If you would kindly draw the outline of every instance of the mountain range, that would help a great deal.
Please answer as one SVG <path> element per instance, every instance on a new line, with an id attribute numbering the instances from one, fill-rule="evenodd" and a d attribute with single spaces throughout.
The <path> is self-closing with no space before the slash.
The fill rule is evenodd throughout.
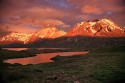
<path id="1" fill-rule="evenodd" d="M 119 26 L 109 19 L 99 19 L 101 20 L 96 19 L 96 20 L 89 22 L 91 21 L 85 22 L 77 23 L 71 30 L 67 32 L 60 30 L 59 30 L 55 27 L 54 26 L 50 26 L 46 28 L 44 28 L 34 33 L 29 34 L 25 33 L 17 33 L 13 32 L 1 38 L 0 39 L 0 44 L 3 45 L 13 44 L 15 43 L 27 45 L 34 43 L 32 44 L 38 43 L 38 41 L 41 41 L 45 39 L 50 39 L 55 41 L 61 38 L 61 40 L 65 39 L 67 37 L 69 38 L 66 40 L 70 41 L 72 37 L 75 41 L 79 41 L 78 36 L 83 37 L 89 37 L 106 38 L 112 38 L 116 37 L 117 38 L 121 37 L 125 37 L 125 28 Z"/>
<path id="2" fill-rule="evenodd" d="M 0 41 L 2 43 L 7 44 L 10 43 L 8 44 L 12 43 L 16 43 L 14 42 L 18 43 L 16 42 L 20 43 L 25 44 L 37 41 L 37 40 L 45 38 L 55 38 L 60 37 L 66 34 L 67 33 L 61 30 L 59 30 L 55 27 L 51 26 L 52 27 L 48 27 L 41 30 L 37 32 L 29 34 L 23 33 L 16 33 L 14 32 L 13 34 L 13 32 L 1 38 Z"/>

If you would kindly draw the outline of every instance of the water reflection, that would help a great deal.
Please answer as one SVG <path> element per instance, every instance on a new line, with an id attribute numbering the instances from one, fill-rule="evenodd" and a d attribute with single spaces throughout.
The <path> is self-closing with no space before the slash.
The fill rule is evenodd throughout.
<path id="1" fill-rule="evenodd" d="M 29 48 L 2 48 L 4 49 L 16 51 L 27 50 Z M 60 50 L 70 49 L 68 48 L 36 48 L 37 50 L 50 49 L 62 49 Z"/>
<path id="2" fill-rule="evenodd" d="M 80 54 L 85 54 L 89 52 L 61 52 L 59 53 L 51 53 L 41 54 L 37 54 L 37 56 L 25 58 L 9 59 L 4 62 L 11 63 L 11 64 L 18 63 L 23 65 L 30 64 L 37 64 L 42 63 L 51 62 L 53 61 L 49 59 L 51 58 L 58 55 L 63 56 L 70 56 Z"/>
<path id="3" fill-rule="evenodd" d="M 27 50 L 29 48 L 2 48 L 4 49 L 16 51 Z"/>

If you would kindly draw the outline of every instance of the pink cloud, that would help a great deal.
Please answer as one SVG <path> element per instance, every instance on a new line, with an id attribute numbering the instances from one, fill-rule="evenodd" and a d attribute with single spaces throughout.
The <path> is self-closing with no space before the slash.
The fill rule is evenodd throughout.
<path id="1" fill-rule="evenodd" d="M 93 6 L 86 5 L 84 6 L 83 6 L 81 10 L 83 13 L 92 14 L 102 14 L 103 12 L 101 9 Z"/>
<path id="2" fill-rule="evenodd" d="M 70 4 L 71 3 L 73 5 L 77 6 L 77 5 L 81 6 L 79 7 L 83 9 L 80 11 L 88 13 L 93 13 L 97 11 L 97 13 L 98 13 L 102 14 L 100 13 L 105 12 L 111 11 L 114 12 L 125 11 L 125 5 L 122 4 L 125 4 L 123 1 L 124 0 L 68 0 Z"/>
<path id="3" fill-rule="evenodd" d="M 60 20 L 54 19 L 39 19 L 41 20 L 36 20 L 32 23 L 35 25 L 42 25 L 44 29 L 44 26 L 49 25 L 56 26 L 58 28 L 69 28 L 71 26 L 67 24 Z"/>
<path id="4" fill-rule="evenodd" d="M 31 29 L 32 28 L 26 27 L 26 26 L 22 26 L 22 25 L 4 24 L 4 25 L 1 25 L 1 28 L 4 29 L 4 32 L 19 32 L 19 33 L 32 33 L 38 30 L 39 30 L 34 28 L 34 29 Z M 6 27 L 7 27 L 7 28 Z M 6 29 L 5 29 L 6 28 Z"/>
<path id="5" fill-rule="evenodd" d="M 27 9 L 26 12 L 27 14 L 32 15 L 36 15 L 40 16 L 44 18 L 52 18 L 56 17 L 56 18 L 65 16 L 70 15 L 68 13 L 64 13 L 63 11 L 50 8 L 44 8 L 36 7 L 32 7 L 34 8 Z"/>

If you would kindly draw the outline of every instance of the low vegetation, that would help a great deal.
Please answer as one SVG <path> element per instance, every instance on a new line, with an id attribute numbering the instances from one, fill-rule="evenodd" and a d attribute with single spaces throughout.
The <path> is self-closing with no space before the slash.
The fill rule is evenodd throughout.
<path id="1" fill-rule="evenodd" d="M 16 51 L 8 50 L 4 49 L 0 49 L 0 60 L 9 59 L 18 58 L 31 57 L 37 55 L 35 54 L 45 53 L 49 53 L 58 52 L 62 52 L 75 51 L 72 49 L 43 49 L 39 50 L 35 48 L 30 48 L 26 50 Z"/>
<path id="2" fill-rule="evenodd" d="M 27 65 L 23 66 L 18 64 L 10 65 L 3 66 L 0 71 L 1 71 L 2 74 L 1 74 L 3 78 L 2 77 L 3 81 L 4 81 L 8 83 L 123 83 L 123 82 L 125 78 L 125 46 L 115 46 L 111 47 L 105 47 L 92 50 L 89 54 L 74 56 L 57 56 L 52 59 L 56 61 L 54 62 L 41 64 L 33 65 Z"/>
<path id="3" fill-rule="evenodd" d="M 0 49 L 0 60 L 8 59 L 19 58 L 28 57 L 35 56 L 35 53 L 27 51 L 23 50 L 25 51 L 15 51 L 3 49 Z"/>

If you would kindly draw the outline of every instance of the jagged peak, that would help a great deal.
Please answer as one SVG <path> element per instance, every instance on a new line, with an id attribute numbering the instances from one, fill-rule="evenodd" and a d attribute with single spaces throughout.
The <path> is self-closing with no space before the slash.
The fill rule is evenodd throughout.
<path id="1" fill-rule="evenodd" d="M 55 26 L 50 26 L 45 28 L 44 28 L 40 30 L 32 35 L 32 39 L 30 40 L 34 40 L 34 41 L 38 39 L 45 38 L 56 38 L 62 36 L 66 34 L 66 32 L 62 30 L 58 30 Z"/>
<path id="2" fill-rule="evenodd" d="M 24 43 L 25 45 L 29 39 L 30 38 L 32 34 L 22 33 L 13 32 L 5 36 L 0 39 L 2 41 L 20 41 Z"/>
<path id="3" fill-rule="evenodd" d="M 77 23 L 76 27 L 77 25 L 76 29 L 80 28 L 82 25 L 86 25 L 87 28 L 88 26 L 91 27 L 97 24 L 99 24 L 103 26 L 104 25 L 110 26 L 111 29 L 121 29 L 122 31 L 121 27 L 116 24 L 110 19 L 97 19 L 93 21 L 90 21 L 78 23 Z"/>
<path id="4" fill-rule="evenodd" d="M 70 36 L 78 35 L 93 36 L 107 36 L 105 35 L 112 36 L 116 36 L 123 35 L 121 36 L 125 35 L 125 33 L 124 35 L 125 29 L 120 27 L 111 20 L 109 19 L 97 19 L 93 21 L 90 21 L 78 23 L 76 24 L 78 25 L 74 26 L 75 27 L 68 32 L 68 36 L 72 35 Z"/>
<path id="5" fill-rule="evenodd" d="M 107 23 L 111 25 L 117 25 L 110 19 L 102 19 L 98 21 L 100 22 Z"/>
<path id="6" fill-rule="evenodd" d="M 106 23 L 112 25 L 117 25 L 110 19 L 96 19 L 93 21 L 85 21 L 78 23 L 77 22 L 77 26 L 81 26 L 86 23 L 87 24 L 89 24 L 91 26 L 95 25 L 96 23 L 100 23 L 101 22 Z"/>

